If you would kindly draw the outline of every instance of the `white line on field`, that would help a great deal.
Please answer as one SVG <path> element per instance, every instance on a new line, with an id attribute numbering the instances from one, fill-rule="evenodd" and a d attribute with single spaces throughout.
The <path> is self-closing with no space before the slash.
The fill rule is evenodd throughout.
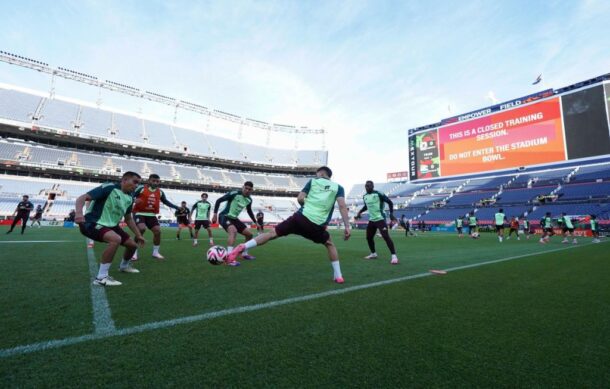
<path id="1" fill-rule="evenodd" d="M 106 294 L 105 288 L 91 284 L 90 283 L 91 292 L 91 296 L 93 312 L 93 322 L 95 330 L 95 335 L 102 335 L 111 336 L 117 331 L 111 315 L 111 311 Z M 87 253 L 89 268 L 89 273 L 92 279 L 96 277 L 98 272 L 98 267 L 93 248 L 87 248 Z"/>
<path id="2" fill-rule="evenodd" d="M 8 357 L 67 346 L 90 341 L 145 332 L 152 330 L 167 328 L 182 324 L 197 322 L 230 315 L 256 311 L 301 302 L 313 300 L 396 283 L 430 276 L 434 274 L 427 272 L 413 275 L 405 276 L 392 279 L 317 293 L 258 304 L 227 309 L 163 321 L 154 322 L 107 332 L 100 332 L 57 340 L 53 340 L 14 347 L 0 350 L 0 358 Z M 525 254 L 443 269 L 448 272 L 456 271 L 509 261 L 517 259 L 592 245 L 589 243 L 581 245 L 565 247 L 532 253 Z"/>

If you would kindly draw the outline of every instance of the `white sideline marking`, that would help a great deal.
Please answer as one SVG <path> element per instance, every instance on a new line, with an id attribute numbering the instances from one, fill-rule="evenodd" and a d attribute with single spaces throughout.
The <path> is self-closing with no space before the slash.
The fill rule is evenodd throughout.
<path id="1" fill-rule="evenodd" d="M 91 296 L 93 312 L 93 322 L 95 330 L 94 335 L 111 335 L 117 331 L 111 315 L 111 311 L 106 294 L 105 288 L 95 285 L 94 286 L 90 279 Z M 89 268 L 89 272 L 92 280 L 96 277 L 98 272 L 98 267 L 93 248 L 87 248 L 87 253 Z"/>
<path id="2" fill-rule="evenodd" d="M 426 272 L 417 274 L 381 281 L 323 292 L 264 303 L 227 309 L 162 321 L 154 322 L 136 326 L 118 329 L 104 333 L 100 332 L 57 340 L 53 340 L 25 345 L 0 350 L 0 358 L 14 356 L 72 345 L 90 341 L 145 332 L 151 330 L 167 328 L 182 324 L 197 322 L 230 315 L 249 312 L 328 297 L 366 289 L 425 277 L 434 276 L 432 273 Z M 593 243 L 577 245 L 515 256 L 443 269 L 448 272 L 463 270 L 522 258 L 588 246 Z"/>
<path id="3" fill-rule="evenodd" d="M 81 241 L 67 240 L 31 240 L 29 241 L 0 241 L 0 244 L 9 244 L 13 243 L 17 244 L 22 243 L 64 243 L 68 242 L 73 243 L 78 243 Z"/>

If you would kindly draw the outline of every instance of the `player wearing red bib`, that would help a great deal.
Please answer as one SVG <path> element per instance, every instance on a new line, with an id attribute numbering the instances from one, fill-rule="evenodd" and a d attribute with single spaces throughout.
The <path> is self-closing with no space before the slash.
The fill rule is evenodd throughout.
<path id="1" fill-rule="evenodd" d="M 178 210 L 178 207 L 169 201 L 166 197 L 164 192 L 159 188 L 160 178 L 157 174 L 150 174 L 147 184 L 139 186 L 134 193 L 135 200 L 133 210 L 135 217 L 135 221 L 139 230 L 143 234 L 147 228 L 151 230 L 153 234 L 153 247 L 152 258 L 165 259 L 159 252 L 161 239 L 161 229 L 157 217 L 160 210 L 160 202 L 171 208 Z M 138 255 L 136 250 L 132 259 L 137 261 Z"/>

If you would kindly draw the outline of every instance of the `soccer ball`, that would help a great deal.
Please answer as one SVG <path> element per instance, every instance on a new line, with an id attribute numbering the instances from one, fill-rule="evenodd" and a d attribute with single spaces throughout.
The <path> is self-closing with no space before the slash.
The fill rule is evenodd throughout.
<path id="1" fill-rule="evenodd" d="M 478 239 L 479 237 L 479 233 L 475 232 L 472 234 L 472 238 L 474 239 Z"/>
<path id="2" fill-rule="evenodd" d="M 220 246 L 213 246 L 208 250 L 206 255 L 207 257 L 208 262 L 213 265 L 218 265 L 224 263 L 227 257 L 227 251 L 224 247 Z"/>

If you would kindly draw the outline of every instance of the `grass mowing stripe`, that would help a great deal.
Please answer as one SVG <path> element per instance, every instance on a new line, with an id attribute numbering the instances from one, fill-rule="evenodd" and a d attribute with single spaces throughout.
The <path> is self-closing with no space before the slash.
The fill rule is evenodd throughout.
<path id="1" fill-rule="evenodd" d="M 28 243 L 26 244 L 35 243 L 80 243 L 80 241 L 66 240 L 35 240 L 31 241 L 0 241 L 0 244 L 15 244 Z"/>
<path id="2" fill-rule="evenodd" d="M 106 293 L 105 288 L 90 284 L 93 313 L 93 322 L 95 330 L 95 334 L 106 335 L 111 335 L 117 331 L 112 317 L 110 308 Z M 87 248 L 87 253 L 89 268 L 89 272 L 92 278 L 97 277 L 97 267 L 98 267 L 93 248 Z"/>
<path id="3" fill-rule="evenodd" d="M 334 290 L 297 297 L 246 306 L 227 309 L 163 321 L 154 322 L 136 326 L 120 329 L 105 333 L 97 333 L 75 337 L 36 343 L 0 350 L 0 358 L 13 356 L 62 347 L 89 341 L 98 340 L 111 337 L 128 335 L 176 326 L 176 325 L 202 321 L 229 315 L 249 312 L 328 297 L 380 286 L 388 285 L 409 280 L 432 276 L 432 273 L 427 272 L 402 277 Z M 592 243 L 572 246 L 497 259 L 444 269 L 449 272 L 472 268 L 555 252 L 563 251 L 575 248 L 588 246 Z"/>

